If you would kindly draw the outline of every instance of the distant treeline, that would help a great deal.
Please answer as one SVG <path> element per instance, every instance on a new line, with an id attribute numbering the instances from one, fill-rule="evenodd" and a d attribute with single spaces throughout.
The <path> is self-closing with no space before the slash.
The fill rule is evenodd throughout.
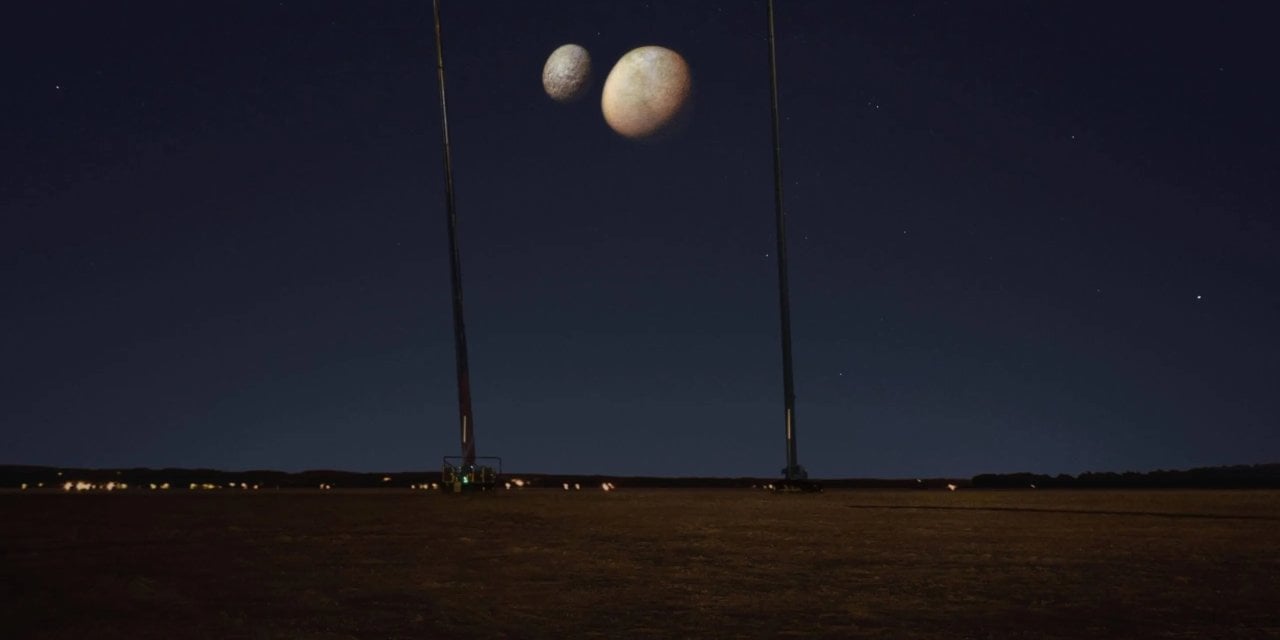
<path id="1" fill-rule="evenodd" d="M 284 489 L 319 488 L 322 484 L 334 489 L 369 488 L 405 488 L 442 482 L 440 471 L 416 471 L 361 473 L 330 470 L 312 470 L 300 472 L 287 472 L 268 470 L 233 471 L 209 469 L 162 468 L 98 469 L 0 465 L 0 488 L 59 488 L 68 483 L 85 482 L 100 485 L 110 482 L 127 484 L 130 489 L 149 489 L 151 485 L 168 484 L 171 490 L 214 485 L 220 488 L 235 488 Z M 524 486 L 560 488 L 564 485 L 595 488 L 606 482 L 629 488 L 760 488 L 778 482 L 779 478 L 726 477 L 639 477 L 635 476 L 520 473 L 507 472 L 501 476 L 500 483 L 519 479 Z M 950 484 L 969 486 L 968 479 L 847 479 L 823 480 L 821 485 L 830 488 L 943 488 Z"/>
<path id="2" fill-rule="evenodd" d="M 440 471 L 416 471 L 361 473 L 330 470 L 287 472 L 268 470 L 234 471 L 168 468 L 95 469 L 0 465 L 0 490 L 22 487 L 51 489 L 63 487 L 67 482 L 124 483 L 131 489 L 145 489 L 166 484 L 172 489 L 187 489 L 191 486 L 215 485 L 221 488 L 291 489 L 329 487 L 335 489 L 364 488 L 406 488 L 440 483 Z M 1029 488 L 1280 488 L 1280 463 L 1141 472 L 1088 472 L 1077 475 L 1051 475 L 1030 473 L 984 474 L 968 479 L 948 478 L 894 479 L 855 478 L 819 480 L 825 488 L 908 489 L 944 489 L 948 487 L 990 489 Z M 613 482 L 621 488 L 762 488 L 780 479 L 752 477 L 651 477 L 522 473 L 503 473 L 501 481 L 521 480 L 526 486 L 558 488 L 565 484 L 595 489 L 605 482 Z"/>
<path id="3" fill-rule="evenodd" d="M 1261 464 L 1194 468 L 1186 470 L 1159 470 L 1147 472 L 1087 472 L 1075 476 L 1063 474 L 1053 476 L 1033 473 L 985 474 L 975 476 L 972 480 L 973 488 L 1025 488 L 1033 486 L 1037 488 L 1280 488 L 1280 464 Z"/>
<path id="4" fill-rule="evenodd" d="M 42 484 L 45 488 L 62 486 L 67 482 L 85 482 L 100 484 L 109 482 L 126 483 L 131 488 L 148 488 L 153 484 L 159 486 L 167 483 L 172 489 L 186 489 L 193 485 L 201 486 L 209 484 L 226 488 L 258 485 L 260 489 L 277 488 L 317 488 L 323 484 L 339 488 L 406 487 L 440 481 L 441 472 L 363 473 L 328 470 L 312 470 L 300 472 L 288 472 L 269 470 L 230 471 L 207 469 L 167 468 L 157 469 L 148 468 L 102 469 L 20 466 L 0 466 L 0 487 L 8 488 L 25 484 L 32 488 Z"/>

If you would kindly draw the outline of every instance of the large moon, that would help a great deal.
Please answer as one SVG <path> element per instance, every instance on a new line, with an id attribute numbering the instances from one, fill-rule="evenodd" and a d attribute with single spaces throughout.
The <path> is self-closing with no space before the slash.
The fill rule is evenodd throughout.
<path id="1" fill-rule="evenodd" d="M 620 58 L 608 75 L 603 88 L 602 109 L 605 120 L 614 131 L 629 138 L 644 138 L 659 132 L 679 114 L 691 93 L 692 83 L 688 65 L 677 52 L 659 46 L 644 46 L 632 50 Z"/>
<path id="2" fill-rule="evenodd" d="M 591 67 L 590 56 L 586 49 L 576 44 L 566 44 L 557 48 L 548 58 L 543 69 L 542 82 L 547 95 L 558 102 L 567 103 L 581 98 L 589 88 Z"/>

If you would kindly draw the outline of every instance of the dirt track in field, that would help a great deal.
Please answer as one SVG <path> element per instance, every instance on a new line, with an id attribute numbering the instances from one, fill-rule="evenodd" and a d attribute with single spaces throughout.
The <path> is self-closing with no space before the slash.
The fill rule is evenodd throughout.
<path id="1" fill-rule="evenodd" d="M 626 490 L 615 492 L 536 489 L 477 495 L 401 490 L 119 493 L 75 495 L 50 492 L 0 493 L 0 637 L 15 638 L 452 638 L 817 637 L 914 638 L 1280 638 L 1280 491 L 831 491 L 817 495 L 777 495 L 751 490 Z"/>

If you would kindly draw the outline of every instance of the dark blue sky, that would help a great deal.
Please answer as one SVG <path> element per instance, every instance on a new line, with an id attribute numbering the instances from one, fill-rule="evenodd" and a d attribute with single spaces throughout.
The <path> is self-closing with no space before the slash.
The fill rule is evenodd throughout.
<path id="1" fill-rule="evenodd" d="M 816 476 L 904 476 L 1167 468 L 1280 460 L 1280 212 L 1274 18 L 1269 7 L 1018 3 L 779 1 L 777 24 L 786 202 L 789 219 L 800 461 Z M 0 463 L 360 470 L 430 469 L 458 449 L 438 114 L 429 2 L 51 3 L 28 3 L 9 18 L 0 192 Z M 501 455 L 511 470 L 666 475 L 776 475 L 784 462 L 764 10 L 761 2 L 445 2 L 443 13 L 477 438 L 481 455 Z M 692 66 L 696 97 L 685 127 L 660 141 L 636 144 L 610 132 L 599 112 L 599 89 L 614 60 L 646 43 L 677 49 Z M 540 90 L 544 58 L 567 41 L 585 45 L 595 60 L 595 91 L 576 105 L 556 105 Z"/>

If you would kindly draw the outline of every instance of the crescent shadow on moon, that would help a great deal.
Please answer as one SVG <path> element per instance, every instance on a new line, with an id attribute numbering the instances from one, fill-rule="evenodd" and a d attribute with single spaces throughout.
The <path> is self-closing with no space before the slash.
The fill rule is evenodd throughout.
<path id="1" fill-rule="evenodd" d="M 671 119 L 663 126 L 652 134 L 644 137 L 630 137 L 619 134 L 615 131 L 605 122 L 605 127 L 617 138 L 634 145 L 660 145 L 680 137 L 693 126 L 695 115 L 698 93 L 697 84 L 693 83 L 680 109 L 672 115 Z"/>

